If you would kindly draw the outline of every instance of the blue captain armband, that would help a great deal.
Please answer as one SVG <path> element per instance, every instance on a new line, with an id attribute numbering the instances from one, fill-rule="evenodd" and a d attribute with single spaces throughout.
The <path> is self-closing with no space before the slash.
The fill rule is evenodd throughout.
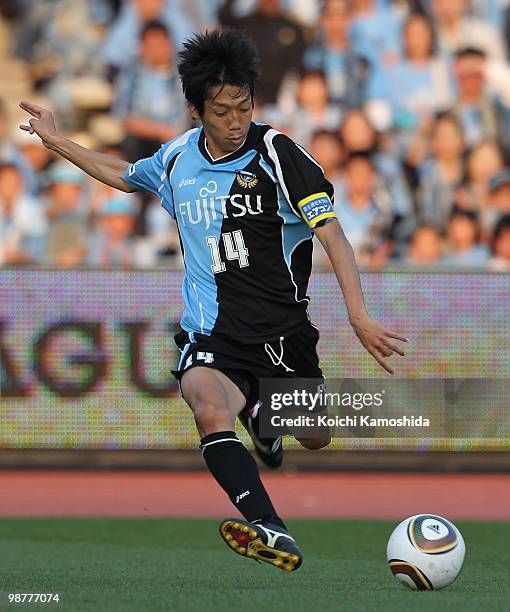
<path id="1" fill-rule="evenodd" d="M 319 222 L 329 218 L 336 218 L 336 214 L 333 207 L 331 200 L 326 192 L 320 192 L 307 197 L 298 202 L 298 207 L 304 219 L 310 228 L 313 229 Z"/>

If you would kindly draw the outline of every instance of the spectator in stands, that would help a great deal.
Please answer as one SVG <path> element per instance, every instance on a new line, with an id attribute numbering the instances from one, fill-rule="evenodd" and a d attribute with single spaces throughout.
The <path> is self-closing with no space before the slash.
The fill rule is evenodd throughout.
<path id="1" fill-rule="evenodd" d="M 349 0 L 325 0 L 322 10 L 320 25 L 318 32 L 319 40 L 306 51 L 304 62 L 307 70 L 321 70 L 325 74 L 331 103 L 340 105 L 344 108 L 352 108 L 361 106 L 364 102 L 366 97 L 366 87 L 370 72 L 368 60 L 355 54 L 352 48 L 350 36 L 351 16 Z"/>
<path id="2" fill-rule="evenodd" d="M 468 156 L 466 168 L 467 168 L 466 179 L 461 189 L 456 192 L 455 199 L 457 206 L 465 210 L 472 210 L 479 214 L 484 230 L 490 222 L 490 212 L 487 218 L 488 211 L 490 210 L 490 197 L 489 182 L 492 177 L 504 168 L 504 160 L 502 152 L 498 144 L 493 141 L 488 140 L 483 142 L 472 150 Z"/>
<path id="3" fill-rule="evenodd" d="M 447 234 L 448 252 L 444 259 L 444 264 L 450 266 L 467 266 L 486 267 L 490 254 L 488 248 L 480 242 L 481 232 L 480 222 L 478 216 L 475 212 L 457 209 L 453 209 L 448 225 Z"/>
<path id="4" fill-rule="evenodd" d="M 505 168 L 490 178 L 489 185 L 489 202 L 483 219 L 484 223 L 482 230 L 487 241 L 492 234 L 495 227 L 500 218 L 510 214 L 510 168 Z"/>
<path id="5" fill-rule="evenodd" d="M 510 271 L 510 215 L 506 215 L 500 219 L 495 228 L 491 244 L 492 256 L 488 268 L 494 271 Z"/>
<path id="6" fill-rule="evenodd" d="M 383 180 L 378 176 L 374 165 L 369 156 L 362 154 L 352 154 L 345 163 L 343 183 L 337 183 L 335 197 L 335 209 L 340 220 L 344 231 L 352 246 L 359 264 L 380 267 L 387 261 L 392 249 L 392 230 L 395 222 L 396 214 L 390 194 L 386 188 Z"/>
<path id="7" fill-rule="evenodd" d="M 210 28 L 216 27 L 218 22 L 218 13 L 220 8 L 223 4 L 225 0 L 201 0 L 185 1 L 181 0 L 179 4 L 180 9 L 185 16 L 187 20 L 191 25 L 193 32 L 200 32 Z"/>
<path id="8" fill-rule="evenodd" d="M 430 225 L 422 225 L 417 228 L 413 234 L 410 242 L 408 254 L 405 262 L 411 266 L 421 267 L 424 266 L 435 266 L 441 263 L 443 248 L 442 238 L 440 233 L 436 226 Z"/>
<path id="9" fill-rule="evenodd" d="M 173 42 L 165 26 L 159 22 L 149 22 L 142 28 L 140 46 L 140 58 L 120 75 L 117 86 L 117 96 L 113 109 L 114 114 L 123 121 L 126 134 L 126 138 L 123 144 L 123 150 L 127 160 L 133 162 L 139 159 L 153 155 L 162 144 L 185 130 L 189 124 L 188 114 L 179 79 L 175 67 Z"/>
<path id="10" fill-rule="evenodd" d="M 86 263 L 93 266 L 110 267 L 118 266 L 125 267 L 131 267 L 141 265 L 140 254 L 134 235 L 137 211 L 134 199 L 122 194 L 106 201 L 100 211 L 99 229 L 89 237 L 87 247 L 87 258 Z"/>
<path id="11" fill-rule="evenodd" d="M 7 111 L 4 104 L 0 98 L 0 163 L 13 163 L 21 168 L 24 164 L 20 152 L 9 138 L 9 127 Z"/>
<path id="12" fill-rule="evenodd" d="M 418 217 L 421 223 L 426 223 L 437 227 L 442 230 L 446 230 L 447 223 L 453 207 L 456 193 L 462 184 L 465 172 L 464 156 L 465 152 L 465 145 L 461 125 L 453 115 L 444 113 L 437 116 L 433 126 L 430 147 L 430 156 L 420 166 L 418 170 L 419 183 L 417 193 Z"/>
<path id="13" fill-rule="evenodd" d="M 183 263 L 177 227 L 176 223 L 161 205 L 161 201 L 157 198 L 152 197 L 144 211 L 144 225 L 146 229 L 146 233 L 144 237 L 139 239 L 139 253 L 143 252 L 144 265 L 156 265 L 164 262 L 174 268 L 183 269 Z"/>
<path id="14" fill-rule="evenodd" d="M 373 100 L 383 101 L 388 105 L 393 127 L 398 131 L 402 145 L 406 148 L 414 133 L 432 120 L 433 115 L 440 109 L 446 107 L 451 99 L 449 77 L 446 63 L 434 56 L 434 37 L 431 23 L 424 15 L 412 14 L 406 21 L 403 28 L 403 58 L 395 64 L 380 70 L 370 84 L 369 97 Z"/>
<path id="15" fill-rule="evenodd" d="M 118 16 L 113 23 L 108 33 L 102 52 L 103 59 L 108 68 L 108 79 L 112 81 L 120 69 L 127 67 L 137 59 L 139 46 L 140 34 L 145 24 L 152 21 L 161 21 L 170 33 L 177 49 L 181 46 L 182 42 L 191 35 L 193 29 L 180 7 L 180 0 L 128 0 L 124 4 Z"/>
<path id="16" fill-rule="evenodd" d="M 311 139 L 309 150 L 311 154 L 324 170 L 324 175 L 330 182 L 335 183 L 342 175 L 341 165 L 344 156 L 342 147 L 337 132 L 322 130 L 314 133 Z"/>
<path id="17" fill-rule="evenodd" d="M 286 125 L 286 130 L 293 139 L 304 147 L 308 147 L 313 133 L 318 130 L 338 130 L 341 118 L 341 111 L 338 105 L 330 105 L 328 90 L 324 74 L 319 71 L 311 71 L 304 74 L 298 88 L 297 97 L 298 106 L 292 114 L 285 120 L 283 116 L 280 124 Z"/>
<path id="18" fill-rule="evenodd" d="M 45 251 L 47 226 L 45 217 L 41 205 L 24 191 L 22 174 L 19 168 L 13 163 L 2 163 L 0 167 L 0 265 L 37 263 L 41 261 Z"/>
<path id="19" fill-rule="evenodd" d="M 488 94 L 485 73 L 486 56 L 481 50 L 467 48 L 460 51 L 456 54 L 453 68 L 457 89 L 457 95 L 451 110 L 458 118 L 462 125 L 466 141 L 470 146 L 474 146 L 486 138 L 501 139 L 502 142 L 506 142 L 506 137 L 510 132 L 510 110 L 497 98 Z"/>
<path id="20" fill-rule="evenodd" d="M 83 262 L 86 254 L 86 237 L 88 232 L 89 210 L 85 196 L 85 174 L 73 165 L 62 160 L 52 165 L 48 172 L 48 180 L 46 208 L 46 215 L 49 223 L 47 260 L 49 264 L 67 267 L 77 266 Z"/>
<path id="21" fill-rule="evenodd" d="M 384 66 L 392 65 L 397 59 L 400 52 L 400 24 L 396 16 L 383 4 L 375 0 L 351 0 L 353 20 L 351 33 L 353 48 L 356 54 L 367 59 L 374 72 Z"/>
<path id="22" fill-rule="evenodd" d="M 27 192 L 34 196 L 39 196 L 44 188 L 44 176 L 52 160 L 52 153 L 42 143 L 27 132 L 20 131 L 17 137 L 17 142 L 22 161 L 19 165 L 23 175 L 24 184 Z"/>
<path id="23" fill-rule="evenodd" d="M 410 191 L 406 182 L 399 157 L 380 147 L 378 135 L 366 115 L 360 110 L 353 110 L 345 114 L 339 132 L 341 142 L 347 156 L 353 153 L 360 153 L 369 155 L 378 173 L 384 180 L 393 202 L 397 214 L 403 218 L 410 217 L 413 209 Z"/>
<path id="24" fill-rule="evenodd" d="M 504 11 L 508 4 L 508 0 L 470 0 L 470 14 L 483 22 L 487 23 L 500 33 L 503 31 L 504 23 Z"/>
<path id="25" fill-rule="evenodd" d="M 52 2 L 39 2 L 31 1 L 17 36 L 16 54 L 28 63 L 31 74 L 38 87 L 42 89 L 50 99 L 55 110 L 61 114 L 61 120 L 64 126 L 71 127 L 75 118 L 73 114 L 73 100 L 70 92 L 69 83 L 78 76 L 101 76 L 102 66 L 98 51 L 102 42 L 103 30 L 94 23 L 91 3 L 84 0 L 73 0 L 73 2 L 58 1 Z"/>
<path id="26" fill-rule="evenodd" d="M 502 60 L 506 57 L 501 34 L 487 23 L 478 19 L 469 16 L 469 5 L 468 0 L 431 0 L 430 5 L 438 40 L 438 49 L 441 55 L 448 58 L 463 48 L 470 47 L 482 50 L 485 55 Z"/>
<path id="27" fill-rule="evenodd" d="M 257 92 L 260 104 L 265 105 L 274 105 L 290 80 L 301 74 L 305 44 L 303 32 L 299 25 L 283 13 L 280 6 L 280 0 L 258 0 L 257 9 L 243 17 L 236 16 L 233 6 L 235 0 L 227 0 L 219 13 L 219 18 L 222 25 L 241 29 L 247 32 L 257 47 L 263 69 L 258 85 Z"/>

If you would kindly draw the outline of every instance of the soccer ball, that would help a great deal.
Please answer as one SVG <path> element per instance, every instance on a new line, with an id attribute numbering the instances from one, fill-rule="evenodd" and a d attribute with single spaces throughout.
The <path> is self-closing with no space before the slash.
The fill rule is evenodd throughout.
<path id="1" fill-rule="evenodd" d="M 387 560 L 390 568 L 395 577 L 403 584 L 413 590 L 440 590 L 451 584 L 457 577 L 461 570 L 465 554 L 465 544 L 462 536 L 458 529 L 449 521 L 439 516 L 430 514 L 420 514 L 408 518 L 401 522 L 394 530 L 389 539 L 387 547 Z"/>

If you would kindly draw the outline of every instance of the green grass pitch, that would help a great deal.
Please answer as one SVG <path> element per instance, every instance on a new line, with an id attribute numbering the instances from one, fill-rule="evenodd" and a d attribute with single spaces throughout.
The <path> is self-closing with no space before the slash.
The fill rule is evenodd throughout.
<path id="1" fill-rule="evenodd" d="M 60 605 L 12 606 L 7 608 L 106 612 L 153 611 L 211 611 L 233 609 L 243 611 L 372 611 L 456 611 L 496 612 L 510 610 L 510 523 L 457 522 L 466 542 L 467 554 L 463 571 L 457 581 L 444 591 L 416 593 L 406 590 L 391 575 L 385 561 L 386 541 L 395 523 L 371 521 L 289 521 L 290 529 L 304 550 L 304 564 L 297 572 L 290 574 L 236 555 L 230 551 L 218 535 L 218 521 L 205 520 L 143 519 L 0 519 L 0 592 L 61 592 L 64 598 Z"/>

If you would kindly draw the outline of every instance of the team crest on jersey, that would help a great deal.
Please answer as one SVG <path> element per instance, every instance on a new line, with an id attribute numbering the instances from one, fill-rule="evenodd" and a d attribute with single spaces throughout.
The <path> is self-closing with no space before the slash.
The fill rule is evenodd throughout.
<path id="1" fill-rule="evenodd" d="M 258 184 L 258 179 L 256 175 L 250 172 L 242 170 L 238 170 L 236 173 L 236 178 L 239 185 L 244 188 L 251 188 Z"/>

